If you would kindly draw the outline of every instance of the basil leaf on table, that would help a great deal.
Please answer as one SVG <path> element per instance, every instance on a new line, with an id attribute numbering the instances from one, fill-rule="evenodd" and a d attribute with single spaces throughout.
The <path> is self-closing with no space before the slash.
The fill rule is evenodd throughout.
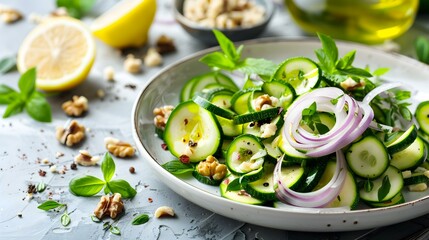
<path id="1" fill-rule="evenodd" d="M 119 193 L 124 198 L 133 198 L 136 194 L 137 193 L 135 189 L 126 181 L 121 179 L 116 179 L 118 180 L 114 180 L 107 182 L 107 185 L 111 192 L 114 193 Z"/>
<path id="2" fill-rule="evenodd" d="M 57 0 L 55 4 L 59 7 L 64 7 L 67 9 L 67 13 L 71 16 L 78 19 L 84 16 L 84 14 L 90 10 L 94 5 L 96 1 L 97 0 Z"/>
<path id="3" fill-rule="evenodd" d="M 101 168 L 104 178 L 105 181 L 107 182 L 111 180 L 114 175 L 116 166 L 115 165 L 114 161 L 111 156 L 108 152 L 106 152 L 103 158 L 103 160 L 101 164 Z"/>
<path id="4" fill-rule="evenodd" d="M 40 93 L 38 92 L 34 92 L 28 99 L 25 105 L 25 108 L 28 114 L 34 119 L 41 122 L 51 122 L 52 118 L 51 107 L 44 96 Z"/>
<path id="5" fill-rule="evenodd" d="M 0 84 L 0 104 L 8 104 L 12 102 L 20 97 L 18 92 L 4 84 Z"/>
<path id="6" fill-rule="evenodd" d="M 18 86 L 20 91 L 21 91 L 21 96 L 22 96 L 24 100 L 26 100 L 31 97 L 34 91 L 35 91 L 36 69 L 34 68 L 29 69 L 29 70 L 22 74 L 18 82 Z"/>
<path id="7" fill-rule="evenodd" d="M 0 59 L 0 74 L 2 74 L 6 73 L 10 71 L 14 68 L 16 67 L 16 58 L 14 57 L 7 57 Z"/>
<path id="8" fill-rule="evenodd" d="M 133 225 L 140 225 L 145 223 L 149 221 L 149 216 L 146 214 L 141 214 L 137 216 L 133 219 L 132 224 Z"/>
<path id="9" fill-rule="evenodd" d="M 106 183 L 106 182 L 96 177 L 88 175 L 81 177 L 76 177 L 71 180 L 69 184 L 69 188 L 72 193 L 78 196 L 86 196 L 86 197 L 95 195 L 96 194 L 102 190 Z"/>
<path id="10" fill-rule="evenodd" d="M 113 234 L 117 235 L 121 235 L 120 229 L 116 226 L 110 226 L 109 231 Z"/>
<path id="11" fill-rule="evenodd" d="M 47 211 L 53 209 L 60 207 L 65 206 L 65 204 L 62 204 L 52 200 L 49 200 L 44 202 L 38 206 L 39 209 Z"/>
<path id="12" fill-rule="evenodd" d="M 3 115 L 3 118 L 7 118 L 11 116 L 19 113 L 23 111 L 25 104 L 20 98 L 18 98 L 9 103 Z"/>

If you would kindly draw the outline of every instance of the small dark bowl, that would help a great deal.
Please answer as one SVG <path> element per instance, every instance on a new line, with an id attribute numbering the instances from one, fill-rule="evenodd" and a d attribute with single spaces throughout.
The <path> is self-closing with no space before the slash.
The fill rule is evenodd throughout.
<path id="1" fill-rule="evenodd" d="M 255 3 L 264 7 L 265 11 L 265 16 L 264 20 L 260 23 L 251 27 L 227 29 L 223 28 L 218 30 L 225 34 L 227 37 L 233 41 L 240 41 L 254 38 L 261 34 L 266 28 L 272 17 L 274 13 L 274 4 L 272 0 L 255 0 Z M 213 28 L 204 27 L 193 21 L 187 18 L 183 14 L 183 10 L 184 0 L 175 0 L 174 13 L 176 21 L 193 37 L 207 45 L 216 45 L 217 43 L 216 39 L 212 31 Z"/>

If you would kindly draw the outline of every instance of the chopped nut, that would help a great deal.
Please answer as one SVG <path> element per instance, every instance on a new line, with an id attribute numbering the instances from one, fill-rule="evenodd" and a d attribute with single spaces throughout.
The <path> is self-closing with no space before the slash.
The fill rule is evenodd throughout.
<path id="1" fill-rule="evenodd" d="M 410 178 L 412 176 L 412 172 L 409 170 L 405 170 L 407 171 L 402 171 L 402 176 L 405 180 L 405 178 Z"/>
<path id="2" fill-rule="evenodd" d="M 41 163 L 44 164 L 49 164 L 50 163 L 49 159 L 45 158 L 41 160 Z"/>
<path id="3" fill-rule="evenodd" d="M 61 127 L 57 127 L 56 132 L 56 137 L 61 143 L 70 147 L 82 141 L 85 136 L 85 127 L 77 122 L 76 120 L 71 120 L 70 125 L 65 128 Z"/>
<path id="4" fill-rule="evenodd" d="M 141 59 L 138 59 L 133 56 L 135 55 L 129 54 L 126 58 L 124 62 L 124 68 L 127 72 L 132 73 L 137 73 L 141 72 L 142 63 Z"/>
<path id="5" fill-rule="evenodd" d="M 197 172 L 203 176 L 206 176 L 211 178 L 215 180 L 219 180 L 223 179 L 226 175 L 227 171 L 227 168 L 225 164 L 220 164 L 217 159 L 213 156 L 209 155 L 205 160 L 200 162 L 197 166 Z"/>
<path id="6" fill-rule="evenodd" d="M 176 48 L 174 44 L 173 39 L 165 35 L 162 35 L 157 39 L 156 44 L 156 49 L 158 53 L 163 54 L 173 52 L 177 49 Z"/>
<path id="7" fill-rule="evenodd" d="M 97 164 L 100 159 L 100 157 L 98 156 L 93 156 L 86 150 L 80 150 L 78 155 L 74 158 L 74 162 L 77 164 L 84 166 L 93 166 Z"/>
<path id="8" fill-rule="evenodd" d="M 69 16 L 66 8 L 64 7 L 60 7 L 56 9 L 50 13 L 50 16 L 55 17 L 64 17 Z"/>
<path id="9" fill-rule="evenodd" d="M 39 176 L 44 177 L 46 176 L 46 171 L 44 171 L 40 169 L 38 172 Z"/>
<path id="10" fill-rule="evenodd" d="M 409 187 L 408 185 L 409 191 L 414 192 L 421 192 L 426 190 L 427 188 L 427 184 L 425 183 L 420 183 L 418 184 L 409 185 Z"/>
<path id="11" fill-rule="evenodd" d="M 144 58 L 144 64 L 149 67 L 154 67 L 160 65 L 162 62 L 162 56 L 153 48 L 149 48 L 149 49 L 145 57 Z"/>
<path id="12" fill-rule="evenodd" d="M 0 14 L 3 22 L 9 24 L 13 23 L 19 20 L 23 17 L 21 13 L 15 9 L 5 6 L 0 5 Z"/>
<path id="13" fill-rule="evenodd" d="M 65 174 L 66 172 L 66 170 L 62 169 L 57 172 L 60 174 Z"/>
<path id="14" fill-rule="evenodd" d="M 105 96 L 105 91 L 102 89 L 98 89 L 96 93 L 98 98 L 103 99 Z"/>
<path id="15" fill-rule="evenodd" d="M 157 208 L 154 215 L 155 215 L 156 218 L 164 217 L 165 216 L 169 216 L 173 217 L 175 214 L 173 208 L 166 206 L 162 206 L 158 208 Z"/>
<path id="16" fill-rule="evenodd" d="M 56 152 L 56 158 L 60 158 L 60 157 L 64 156 L 64 153 L 60 152 Z"/>
<path id="17" fill-rule="evenodd" d="M 56 165 L 52 165 L 49 170 L 51 171 L 49 172 L 56 173 L 57 171 L 57 166 Z"/>
<path id="18" fill-rule="evenodd" d="M 130 167 L 129 170 L 130 173 L 134 174 L 135 172 L 135 168 L 134 167 Z"/>
<path id="19" fill-rule="evenodd" d="M 276 100 L 275 100 L 268 95 L 266 94 L 265 94 L 258 97 L 254 100 L 253 99 L 255 108 L 256 111 L 260 111 L 269 108 L 274 107 L 276 103 Z"/>
<path id="20" fill-rule="evenodd" d="M 267 124 L 263 124 L 260 128 L 261 136 L 263 138 L 268 138 L 272 136 L 276 133 L 277 129 L 277 127 L 275 123 L 265 123 Z"/>
<path id="21" fill-rule="evenodd" d="M 62 108 L 67 115 L 72 116 L 78 117 L 88 110 L 88 100 L 86 97 L 82 96 L 73 96 L 72 100 L 67 101 L 62 104 Z"/>
<path id="22" fill-rule="evenodd" d="M 154 119 L 154 123 L 156 127 L 161 129 L 164 130 L 169 116 L 174 108 L 174 107 L 170 105 L 166 105 L 164 106 L 159 108 L 155 108 L 153 111 L 154 116 L 155 115 Z"/>
<path id="23" fill-rule="evenodd" d="M 105 216 L 109 216 L 113 219 L 115 218 L 123 211 L 124 207 L 123 203 L 121 199 L 121 194 L 117 193 L 116 193 L 111 196 L 102 196 L 94 211 L 94 215 L 99 219 L 101 219 Z"/>
<path id="24" fill-rule="evenodd" d="M 106 147 L 107 150 L 114 155 L 114 156 L 123 158 L 127 157 L 131 157 L 134 156 L 135 152 L 135 148 L 130 144 L 111 137 L 106 137 L 104 140 Z"/>
<path id="25" fill-rule="evenodd" d="M 105 70 L 103 71 L 105 80 L 110 81 L 114 81 L 115 72 L 113 67 L 109 66 L 103 69 Z"/>

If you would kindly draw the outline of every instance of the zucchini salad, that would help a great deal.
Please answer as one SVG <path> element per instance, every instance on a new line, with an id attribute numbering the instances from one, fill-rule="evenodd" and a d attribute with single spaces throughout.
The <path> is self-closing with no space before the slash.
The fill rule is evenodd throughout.
<path id="1" fill-rule="evenodd" d="M 164 169 L 177 176 L 191 175 L 201 183 L 219 187 L 219 191 L 222 197 L 241 203 L 281 207 L 286 205 L 309 208 L 334 208 L 339 207 L 352 210 L 368 207 L 386 207 L 406 202 L 404 191 L 426 191 L 429 180 L 429 164 L 427 160 L 429 139 L 429 101 L 419 103 L 414 114 L 409 111 L 411 92 L 405 89 L 400 83 L 384 81 L 380 76 L 387 72 L 387 68 L 374 69 L 353 67 L 356 51 L 351 51 L 340 58 L 336 44 L 329 36 L 318 34 L 322 47 L 315 50 L 315 59 L 299 56 L 287 59 L 278 64 L 266 59 L 242 58 L 241 53 L 244 46 L 235 47 L 233 43 L 216 29 L 214 33 L 222 51 L 209 53 L 201 58 L 200 62 L 209 66 L 213 71 L 189 79 L 181 90 L 179 103 L 175 106 L 160 106 L 154 110 L 156 134 L 164 141 L 161 147 L 173 155 L 173 160 L 162 165 Z"/>

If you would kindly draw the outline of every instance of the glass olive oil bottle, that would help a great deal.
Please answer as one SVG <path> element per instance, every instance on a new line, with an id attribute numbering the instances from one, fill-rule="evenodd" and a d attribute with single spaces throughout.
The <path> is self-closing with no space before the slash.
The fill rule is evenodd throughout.
<path id="1" fill-rule="evenodd" d="M 419 0 L 285 0 L 286 6 L 293 18 L 301 28 L 311 33 L 320 32 L 330 35 L 335 38 L 367 43 L 380 43 L 388 39 L 392 39 L 399 36 L 409 29 L 413 23 L 418 9 Z"/>

